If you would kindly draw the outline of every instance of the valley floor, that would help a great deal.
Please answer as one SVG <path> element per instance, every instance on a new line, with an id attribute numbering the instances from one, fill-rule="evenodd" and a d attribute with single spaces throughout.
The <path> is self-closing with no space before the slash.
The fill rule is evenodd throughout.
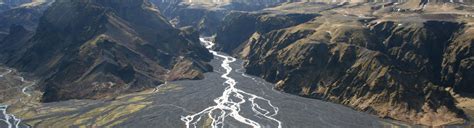
<path id="1" fill-rule="evenodd" d="M 91 126 L 102 127 L 106 126 L 125 127 L 185 127 L 180 117 L 195 113 L 207 107 L 216 104 L 212 101 L 221 95 L 225 87 L 223 84 L 224 80 L 219 76 L 226 70 L 219 67 L 223 60 L 218 58 L 212 61 L 212 65 L 216 68 L 215 72 L 207 73 L 205 80 L 191 81 L 183 81 L 171 82 L 146 91 L 121 96 L 113 100 L 108 101 L 92 100 L 74 100 L 50 103 L 40 103 L 34 97 L 38 97 L 39 92 L 35 92 L 32 97 L 28 97 L 18 91 L 15 99 L 6 98 L 4 104 L 11 104 L 7 112 L 13 114 L 22 119 L 22 124 L 26 124 L 34 127 L 58 127 L 81 126 Z M 236 87 L 243 90 L 257 95 L 270 100 L 273 105 L 278 108 L 278 112 L 275 118 L 282 122 L 282 127 L 322 127 L 360 127 L 360 128 L 389 126 L 393 125 L 400 126 L 409 126 L 404 124 L 389 120 L 380 119 L 375 116 L 366 113 L 358 112 L 342 105 L 297 96 L 277 91 L 273 89 L 274 85 L 266 82 L 259 78 L 243 74 L 242 61 L 238 60 L 230 65 L 234 70 L 228 75 L 238 81 Z M 250 119 L 256 120 L 266 126 L 275 126 L 275 122 L 264 120 L 261 117 L 255 116 L 249 103 L 244 103 L 242 106 L 241 114 Z M 228 118 L 225 122 L 225 127 L 245 127 L 249 126 Z M 10 77 L 8 75 L 4 78 L 0 79 L 0 84 L 3 88 Z M 207 126 L 209 122 L 205 121 L 200 123 L 198 126 Z M 262 102 L 262 108 L 269 108 Z"/>
<path id="2" fill-rule="evenodd" d="M 448 127 L 474 127 L 474 97 L 457 95 L 448 88 L 455 88 L 459 91 L 471 91 L 474 58 L 473 54 L 474 14 L 474 6 L 450 4 L 435 4 L 428 6 L 422 11 L 411 4 L 385 3 L 345 4 L 325 4 L 318 2 L 296 2 L 268 8 L 258 11 L 229 11 L 216 5 L 211 7 L 194 5 L 178 7 L 167 6 L 167 10 L 159 10 L 150 5 L 146 10 L 146 14 L 161 15 L 154 20 L 157 24 L 149 29 L 147 20 L 137 20 L 125 10 L 122 17 L 111 17 L 111 25 L 118 25 L 108 31 L 124 44 L 135 46 L 135 42 L 127 40 L 141 35 L 128 35 L 136 30 L 124 29 L 122 25 L 134 24 L 147 29 L 141 32 L 153 38 L 158 33 L 168 35 L 168 29 L 158 30 L 163 24 L 176 32 L 171 36 L 164 36 L 157 39 L 143 42 L 172 42 L 180 36 L 180 41 L 188 40 L 182 46 L 191 46 L 182 49 L 191 50 L 169 58 L 183 58 L 190 53 L 206 58 L 211 56 L 203 47 L 189 39 L 196 39 L 201 33 L 216 33 L 216 46 L 214 50 L 223 52 L 212 52 L 216 56 L 210 63 L 215 71 L 201 74 L 201 70 L 189 72 L 194 77 L 183 77 L 182 73 L 191 70 L 190 65 L 196 64 L 207 68 L 205 63 L 184 60 L 182 65 L 172 66 L 176 76 L 192 79 L 205 78 L 201 80 L 182 80 L 178 77 L 174 80 L 147 90 L 125 94 L 110 91 L 114 84 L 108 82 L 97 94 L 102 91 L 119 96 L 106 100 L 70 100 L 46 103 L 40 102 L 43 94 L 36 83 L 35 78 L 6 67 L 0 67 L 0 127 L 130 127 L 180 127 L 193 126 L 202 127 L 221 126 L 234 128 L 251 127 L 249 124 L 265 127 L 296 127 L 307 128 L 348 127 L 352 128 L 407 127 L 424 127 L 406 122 L 433 126 L 444 125 Z M 102 40 L 103 35 L 98 37 L 85 45 L 95 48 L 109 48 L 110 42 Z M 90 84 L 77 84 L 72 92 L 101 87 L 100 84 L 92 86 L 80 86 Z M 119 62 L 143 61 L 143 58 L 124 55 Z M 72 98 L 101 98 L 100 95 L 90 96 L 85 93 Z M 147 68 L 158 60 L 151 60 L 137 66 Z M 127 37 L 118 36 L 116 30 L 125 30 Z M 469 120 L 465 124 L 460 109 L 464 111 Z M 123 49 L 110 48 L 113 52 L 122 53 Z M 58 6 L 54 12 L 61 13 L 64 7 Z M 72 15 L 77 10 L 64 6 Z M 160 49 L 169 44 L 156 44 L 156 49 Z M 154 82 L 146 82 L 150 85 L 137 88 L 154 87 Z M 134 19 L 129 22 L 115 23 L 123 19 Z M 124 74 L 134 76 L 125 72 L 117 72 L 117 78 Z M 32 54 L 29 59 L 42 58 L 33 56 L 35 52 L 26 52 Z M 38 53 L 55 50 L 38 49 Z M 74 65 L 69 65 L 70 71 L 77 70 Z M 61 74 L 56 74 L 61 81 L 70 77 L 61 78 Z M 63 26 L 67 29 L 69 22 L 65 21 Z M 231 56 L 243 58 L 234 61 Z M 58 84 L 49 88 L 64 87 Z M 43 33 L 53 38 L 55 34 Z M 156 52 L 145 49 L 143 53 Z M 165 51 L 177 51 L 174 47 Z M 29 61 L 21 61 L 26 65 L 30 65 Z M 43 43 L 39 48 L 50 46 Z M 94 28 L 93 25 L 79 28 Z M 57 48 L 59 52 L 68 48 Z M 19 45 L 18 51 L 25 49 Z M 83 24 L 79 21 L 70 24 Z M 20 43 L 9 42 L 14 46 Z M 67 69 L 64 74 L 71 75 Z M 38 32 L 47 32 L 38 28 Z M 105 16 L 116 16 L 112 13 Z M 96 94 L 94 89 L 90 94 Z M 56 20 L 56 16 L 49 19 Z M 56 28 L 46 26 L 42 28 Z M 23 39 L 30 41 L 36 39 Z"/>

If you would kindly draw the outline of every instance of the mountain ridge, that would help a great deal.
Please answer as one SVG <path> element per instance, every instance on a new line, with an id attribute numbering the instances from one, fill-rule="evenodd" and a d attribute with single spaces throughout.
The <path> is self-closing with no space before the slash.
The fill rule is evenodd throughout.
<path id="1" fill-rule="evenodd" d="M 137 91 L 158 86 L 168 80 L 168 72 L 175 72 L 170 68 L 177 63 L 190 63 L 189 72 L 180 72 L 179 75 L 189 73 L 194 74 L 186 78 L 193 79 L 202 73 L 212 70 L 209 66 L 202 66 L 212 58 L 205 48 L 193 40 L 187 39 L 185 33 L 178 29 L 173 28 L 149 2 L 145 0 L 140 1 L 130 0 L 87 0 L 83 1 L 69 0 L 58 0 L 49 8 L 41 18 L 34 36 L 26 41 L 26 45 L 18 46 L 18 51 L 13 53 L 4 52 L 1 60 L 7 65 L 18 68 L 20 71 L 31 72 L 37 75 L 45 76 L 40 83 L 40 90 L 44 91 L 43 101 L 48 102 L 60 100 L 90 98 L 94 99 L 101 98 L 111 98 L 121 93 Z M 181 56 L 188 61 L 176 61 Z"/>

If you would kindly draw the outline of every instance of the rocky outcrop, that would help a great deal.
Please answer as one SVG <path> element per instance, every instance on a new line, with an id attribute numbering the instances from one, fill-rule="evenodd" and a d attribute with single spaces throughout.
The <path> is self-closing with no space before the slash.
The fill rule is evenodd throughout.
<path id="1" fill-rule="evenodd" d="M 209 36 L 220 32 L 218 29 L 221 24 L 226 16 L 234 12 L 243 11 L 256 11 L 264 9 L 270 7 L 277 6 L 285 1 L 265 0 L 242 0 L 216 1 L 194 0 L 196 1 L 178 0 L 151 0 L 154 4 L 158 6 L 163 15 L 176 27 L 181 27 L 192 26 L 196 28 L 203 35 L 207 35 Z"/>
<path id="2" fill-rule="evenodd" d="M 293 24 L 282 28 L 277 21 L 275 25 L 269 24 L 267 31 L 244 28 L 242 24 L 238 27 L 222 26 L 223 34 L 216 37 L 218 48 L 225 47 L 223 51 L 236 55 L 246 60 L 247 73 L 261 77 L 270 82 L 276 83 L 276 89 L 286 92 L 307 97 L 322 99 L 347 105 L 358 110 L 369 112 L 384 117 L 419 124 L 435 126 L 457 123 L 463 123 L 464 114 L 460 109 L 456 108 L 454 99 L 445 88 L 454 87 L 459 94 L 463 91 L 472 90 L 467 83 L 472 82 L 472 47 L 472 36 L 468 36 L 471 30 L 469 26 L 462 22 L 437 20 L 393 20 L 346 16 L 330 13 L 301 24 Z M 256 22 L 259 16 L 251 15 L 239 15 L 225 24 L 236 24 L 240 21 Z M 241 33 L 235 37 L 231 33 Z M 253 25 L 248 28 L 258 28 Z"/>
<path id="3" fill-rule="evenodd" d="M 211 54 L 194 39 L 190 39 L 191 34 L 174 28 L 168 22 L 153 5 L 146 0 L 57 0 L 42 16 L 35 34 L 30 39 L 19 41 L 3 41 L 0 45 L 1 62 L 9 66 L 14 67 L 24 72 L 30 72 L 41 77 L 40 88 L 44 93 L 42 100 L 48 102 L 61 100 L 90 98 L 94 99 L 101 98 L 110 98 L 123 93 L 132 92 L 154 87 L 163 83 L 170 77 L 168 73 L 174 67 L 182 65 L 182 61 L 194 64 L 181 70 L 194 70 L 183 78 L 179 76 L 172 79 L 188 79 L 201 78 L 203 72 L 210 71 L 206 63 L 212 58 Z M 15 34 L 11 34 L 4 39 L 10 39 Z M 17 43 L 22 45 L 11 45 Z"/>
<path id="4" fill-rule="evenodd" d="M 227 15 L 224 19 L 216 34 L 215 42 L 220 42 L 216 45 L 216 49 L 230 54 L 234 52 L 242 43 L 248 39 L 255 33 L 266 33 L 275 30 L 297 25 L 308 21 L 319 15 L 315 14 L 281 14 L 259 13 L 233 12 Z"/>
<path id="5" fill-rule="evenodd" d="M 222 24 L 223 17 L 229 13 L 229 11 L 225 10 L 211 10 L 203 8 L 188 8 L 188 5 L 180 5 L 176 6 L 172 6 L 167 10 L 163 10 L 164 15 L 168 18 L 175 27 L 181 27 L 192 26 L 198 30 L 202 35 L 211 35 L 217 32 L 218 25 L 219 27 L 221 22 Z"/>
<path id="6" fill-rule="evenodd" d="M 471 22 L 470 24 L 465 25 L 466 27 L 459 31 L 457 36 L 453 38 L 453 40 L 450 44 L 446 45 L 446 50 L 443 55 L 443 60 L 441 66 L 442 67 L 441 72 L 441 80 L 443 81 L 443 85 L 449 85 L 453 87 L 455 92 L 463 94 L 470 94 L 474 93 L 474 86 L 471 84 L 474 83 L 474 77 L 473 79 L 474 73 L 474 36 L 473 38 L 474 29 Z"/>

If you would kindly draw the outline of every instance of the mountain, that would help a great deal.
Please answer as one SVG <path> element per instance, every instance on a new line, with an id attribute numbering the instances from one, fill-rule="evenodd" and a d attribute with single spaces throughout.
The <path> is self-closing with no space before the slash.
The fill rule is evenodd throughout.
<path id="1" fill-rule="evenodd" d="M 287 1 L 277 0 L 223 0 L 219 1 L 213 0 L 151 0 L 151 2 L 158 6 L 161 12 L 174 26 L 179 27 L 192 26 L 198 30 L 202 35 L 211 35 L 216 33 L 219 26 L 225 16 L 234 11 L 259 11 L 269 7 L 277 6 Z"/>
<path id="2" fill-rule="evenodd" d="M 149 122 L 142 119 L 155 114 L 172 113 L 178 116 L 173 110 L 182 111 L 183 115 L 195 113 L 186 111 L 209 105 L 213 100 L 202 102 L 187 97 L 221 95 L 220 91 L 209 91 L 206 87 L 217 90 L 226 88 L 212 78 L 201 81 L 187 81 L 164 84 L 169 81 L 204 79 L 204 73 L 214 70 L 208 63 L 214 58 L 200 43 L 199 36 L 213 36 L 214 49 L 224 62 L 220 66 L 230 73 L 221 77 L 228 80 L 223 83 L 250 91 L 244 95 L 227 95 L 226 90 L 221 100 L 214 100 L 219 106 L 204 109 L 204 113 L 219 109 L 221 104 L 234 105 L 230 111 L 239 113 L 240 108 L 233 98 L 251 101 L 252 107 L 244 108 L 242 112 L 249 110 L 257 116 L 264 116 L 277 125 L 307 125 L 302 118 L 319 117 L 321 122 L 328 121 L 321 117 L 335 110 L 343 116 L 357 117 L 335 108 L 329 103 L 315 100 L 322 100 L 339 104 L 384 118 L 428 126 L 444 126 L 464 124 L 474 116 L 473 98 L 474 66 L 473 42 L 474 8 L 472 0 L 284 0 L 277 1 L 264 0 L 58 0 L 54 1 L 13 1 L 3 2 L 0 8 L 0 63 L 11 68 L 1 70 L 6 73 L 12 68 L 13 74 L 31 74 L 39 80 L 37 86 L 16 86 L 10 82 L 6 87 L 24 92 L 8 91 L 8 95 L 20 95 L 25 97 L 31 94 L 41 95 L 41 102 L 51 102 L 75 99 L 114 99 L 109 102 L 124 105 L 127 112 L 139 114 L 128 120 L 129 115 L 111 110 L 123 110 L 111 107 L 97 108 L 108 104 L 99 100 L 78 100 L 53 103 L 49 106 L 35 105 L 29 108 L 34 114 L 25 111 L 23 106 L 10 105 L 15 115 L 19 114 L 31 123 L 40 122 L 43 127 L 54 121 L 44 123 L 39 121 L 53 116 L 57 120 L 64 119 L 64 114 L 75 113 L 79 114 L 96 113 L 84 123 L 84 116 L 79 116 L 57 125 L 82 125 L 104 124 L 117 125 L 108 121 L 96 122 L 97 117 L 109 118 L 95 112 L 110 109 L 107 113 L 118 116 L 121 120 L 111 119 L 121 123 L 126 122 L 126 126 L 135 126 L 136 120 L 141 120 L 143 126 L 150 126 Z M 189 124 L 195 121 L 207 126 L 210 121 L 199 118 L 166 116 L 160 119 L 170 120 L 167 125 L 176 126 L 175 122 Z M 273 90 L 300 96 L 301 102 L 291 102 L 288 98 L 272 97 L 283 94 Z M 335 118 L 336 123 L 354 124 L 338 115 L 327 118 Z M 55 108 L 70 108 L 78 105 L 77 110 L 57 112 Z M 222 53 L 244 60 L 243 69 L 238 69 L 240 60 L 235 60 Z M 273 92 L 267 93 L 257 86 L 274 85 L 273 89 L 264 88 Z M 206 75 L 221 79 L 219 71 Z M 12 76 L 5 77 L 5 81 L 21 81 Z M 273 84 L 264 84 L 253 77 L 259 77 Z M 324 111 L 321 115 L 304 115 L 300 112 L 317 113 Z M 7 102 L 17 102 L 16 98 L 3 98 Z M 257 100 L 263 100 L 270 105 L 258 105 Z M 253 111 L 255 106 L 261 111 L 274 110 L 269 113 Z M 170 97 L 180 97 L 184 100 L 169 101 Z M 239 90 L 227 88 L 234 94 L 240 94 Z M 301 107 L 293 107 L 290 103 L 301 103 Z M 35 111 L 48 106 L 49 111 Z M 84 102 L 92 107 L 81 107 Z M 36 87 L 36 92 L 31 91 L 29 87 Z M 244 70 L 249 76 L 239 73 Z M 249 78 L 245 82 L 239 78 Z M 212 121 L 211 125 L 221 125 Z M 251 93 L 263 94 L 261 97 Z"/>
<path id="3" fill-rule="evenodd" d="M 346 105 L 358 110 L 372 113 L 381 117 L 399 120 L 416 124 L 435 126 L 463 123 L 465 116 L 464 112 L 456 106 L 457 101 L 452 94 L 460 95 L 474 93 L 471 84 L 474 79 L 473 51 L 472 20 L 461 9 L 451 14 L 439 13 L 452 5 L 431 5 L 425 9 L 426 13 L 414 11 L 408 11 L 401 13 L 385 10 L 388 8 L 396 10 L 407 5 L 392 5 L 377 9 L 374 4 L 353 4 L 341 5 L 317 3 L 292 3 L 272 8 L 268 8 L 263 12 L 236 12 L 226 15 L 216 34 L 216 49 L 228 53 L 245 60 L 246 73 L 261 77 L 268 81 L 276 84 L 275 89 L 285 92 L 306 97 L 325 100 Z M 443 10 L 435 9 L 440 7 L 446 8 Z"/>
<path id="4" fill-rule="evenodd" d="M 176 25 L 183 26 L 189 25 L 194 26 L 207 35 L 215 35 L 216 49 L 246 60 L 245 66 L 247 73 L 261 77 L 268 81 L 276 84 L 276 89 L 285 92 L 307 97 L 325 100 L 346 105 L 358 110 L 369 112 L 384 118 L 389 118 L 422 125 L 437 126 L 450 124 L 463 123 L 466 116 L 462 110 L 456 106 L 458 100 L 453 96 L 462 95 L 470 95 L 473 90 L 469 83 L 473 82 L 472 48 L 471 23 L 469 12 L 472 8 L 469 1 L 411 1 L 334 1 L 291 1 L 257 11 L 234 11 L 226 9 L 217 9 L 213 6 L 200 6 L 175 3 L 168 6 L 168 10 L 164 10 L 171 21 L 175 21 Z"/>
<path id="5" fill-rule="evenodd" d="M 0 43 L 1 62 L 8 66 L 16 68 L 21 71 L 33 73 L 41 79 L 39 89 L 44 92 L 42 100 L 46 102 L 71 99 L 81 99 L 85 98 L 96 99 L 112 98 L 122 93 L 132 92 L 155 87 L 169 80 L 190 79 L 199 79 L 203 77 L 202 73 L 213 70 L 206 62 L 212 58 L 211 54 L 199 44 L 198 36 L 193 29 L 180 30 L 171 26 L 154 6 L 146 0 L 57 0 L 44 13 L 41 17 L 36 32 L 27 32 L 22 26 L 15 26 L 10 30 L 10 34 Z"/>
<path id="6" fill-rule="evenodd" d="M 13 25 L 21 25 L 30 31 L 34 31 L 36 28 L 38 24 L 39 20 L 43 13 L 49 6 L 53 1 L 49 0 L 35 1 L 16 1 L 10 0 L 12 1 L 5 1 L 8 3 L 0 4 L 0 22 L 0 36 L 0 41 L 8 34 L 10 30 L 8 29 Z"/>

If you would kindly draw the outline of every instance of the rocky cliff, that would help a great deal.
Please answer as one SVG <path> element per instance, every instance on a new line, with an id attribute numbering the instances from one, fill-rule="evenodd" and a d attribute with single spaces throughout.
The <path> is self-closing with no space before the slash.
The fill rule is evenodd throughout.
<path id="1" fill-rule="evenodd" d="M 313 19 L 296 22 L 290 18 L 273 17 L 281 20 L 267 20 L 273 23 L 258 26 L 262 21 L 262 16 L 251 13 L 241 13 L 228 16 L 222 26 L 216 38 L 218 49 L 246 60 L 245 66 L 247 73 L 258 76 L 276 84 L 275 89 L 302 96 L 326 100 L 347 105 L 358 110 L 369 112 L 385 118 L 389 118 L 413 123 L 434 126 L 462 123 L 465 117 L 462 111 L 455 106 L 456 101 L 448 91 L 452 87 L 456 93 L 472 93 L 471 83 L 473 79 L 473 52 L 472 20 L 466 20 L 463 15 L 414 14 L 417 16 L 394 14 L 376 14 L 371 17 L 361 16 L 359 11 L 369 6 L 355 6 L 343 9 L 347 11 L 340 11 L 336 8 L 327 9 L 314 9 L 319 16 Z M 267 29 L 258 29 L 262 27 Z"/>
<path id="2" fill-rule="evenodd" d="M 137 91 L 154 87 L 163 83 L 167 80 L 188 79 L 194 79 L 201 78 L 201 73 L 212 70 L 205 62 L 212 58 L 211 54 L 199 44 L 198 40 L 193 31 L 178 30 L 171 26 L 153 5 L 146 0 L 58 0 L 49 8 L 40 19 L 38 27 L 34 33 L 23 33 L 24 29 L 15 26 L 10 33 L 0 44 L 1 62 L 9 66 L 14 67 L 24 72 L 31 72 L 37 76 L 41 76 L 40 89 L 44 92 L 43 101 L 47 102 L 60 100 L 90 98 L 94 99 L 101 98 L 110 98 L 122 93 Z M 186 65 L 185 70 L 176 67 L 176 65 Z"/>
<path id="3" fill-rule="evenodd" d="M 235 52 L 234 50 L 238 48 L 242 43 L 251 37 L 253 33 L 266 33 L 276 29 L 280 29 L 288 27 L 297 25 L 308 21 L 319 15 L 317 14 L 283 14 L 261 13 L 249 13 L 237 12 L 233 12 L 225 16 L 223 20 L 216 33 L 216 42 L 220 42 L 216 45 L 216 49 L 227 53 L 231 53 Z"/>
<path id="4" fill-rule="evenodd" d="M 160 10 L 165 17 L 176 27 L 181 28 L 179 27 L 184 27 L 191 26 L 197 29 L 197 31 L 203 35 L 210 35 L 215 34 L 219 25 L 223 19 L 231 10 L 220 9 L 216 10 L 212 9 L 197 7 L 193 7 L 187 4 L 173 3 L 156 3 L 160 8 Z"/>
<path id="5" fill-rule="evenodd" d="M 150 0 L 156 5 L 157 5 L 162 14 L 176 27 L 181 27 L 192 26 L 196 28 L 202 35 L 212 35 L 218 32 L 218 26 L 220 26 L 225 16 L 235 11 L 259 11 L 266 8 L 276 6 L 287 1 L 271 0 L 227 0 L 221 1 L 199 0 L 195 0 L 191 1 L 187 0 Z"/>

